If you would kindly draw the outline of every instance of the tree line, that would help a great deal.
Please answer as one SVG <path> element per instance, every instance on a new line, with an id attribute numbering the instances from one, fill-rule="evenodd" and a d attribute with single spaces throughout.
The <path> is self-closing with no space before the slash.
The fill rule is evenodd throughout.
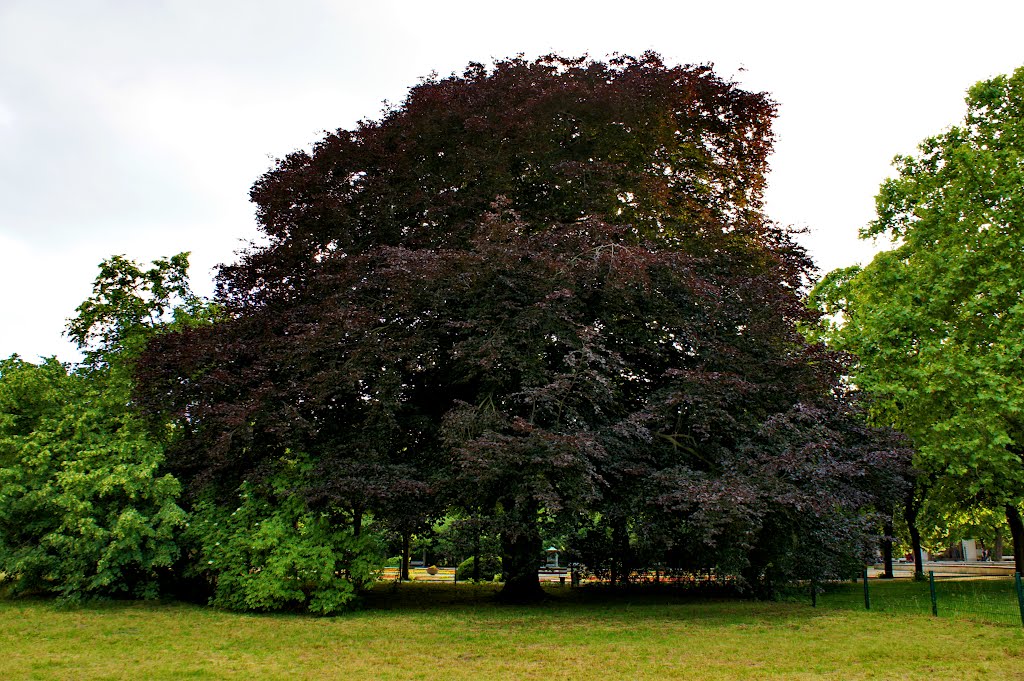
<path id="1" fill-rule="evenodd" d="M 769 597 L 788 582 L 845 578 L 873 555 L 928 476 L 921 436 L 884 410 L 886 396 L 861 376 L 872 355 L 847 353 L 854 325 L 823 322 L 822 283 L 806 303 L 816 270 L 790 230 L 765 218 L 762 202 L 775 106 L 764 94 L 744 91 L 702 66 L 669 66 L 650 53 L 602 62 L 553 56 L 470 65 L 461 75 L 426 79 L 380 119 L 328 134 L 311 148 L 280 159 L 250 192 L 266 242 L 220 268 L 213 300 L 199 300 L 187 288 L 185 253 L 143 268 L 121 257 L 108 260 L 68 332 L 87 352 L 79 367 L 6 359 L 0 369 L 0 571 L 16 591 L 52 590 L 65 596 L 174 593 L 245 611 L 296 607 L 327 614 L 350 606 L 374 579 L 386 555 L 399 551 L 407 568 L 411 539 L 442 523 L 476 567 L 493 553 L 500 561 L 504 599 L 521 601 L 543 597 L 536 573 L 545 542 L 555 541 L 578 569 L 626 583 L 642 572 L 708 573 L 746 593 Z M 1008 508 L 1021 498 L 981 485 Z"/>

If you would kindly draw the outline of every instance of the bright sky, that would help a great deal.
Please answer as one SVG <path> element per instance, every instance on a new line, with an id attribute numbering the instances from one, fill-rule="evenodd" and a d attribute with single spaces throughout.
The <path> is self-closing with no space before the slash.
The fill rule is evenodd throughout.
<path id="1" fill-rule="evenodd" d="M 359 118 L 377 118 L 384 100 L 399 102 L 422 75 L 462 71 L 467 63 L 515 55 L 640 53 L 651 48 L 673 63 L 714 63 L 717 72 L 751 90 L 768 92 L 780 105 L 767 208 L 774 220 L 810 229 L 802 239 L 823 271 L 871 258 L 872 244 L 857 241 L 857 230 L 873 217 L 873 198 L 896 153 L 912 153 L 920 140 L 962 119 L 964 92 L 973 82 L 1024 66 L 1024 3 L 1019 0 L 808 2 L 749 0 L 688 1 L 522 0 L 514 4 L 475 1 L 223 0 L 0 0 L 0 356 L 79 358 L 62 334 L 65 321 L 89 294 L 99 261 L 116 253 L 144 262 L 189 249 L 195 290 L 211 293 L 212 269 L 257 235 L 247 189 L 279 157 L 315 142 L 324 130 L 352 126 Z"/>

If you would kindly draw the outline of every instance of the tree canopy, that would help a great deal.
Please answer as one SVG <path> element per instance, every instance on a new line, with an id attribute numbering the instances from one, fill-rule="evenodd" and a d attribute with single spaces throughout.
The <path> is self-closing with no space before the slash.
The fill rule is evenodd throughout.
<path id="1" fill-rule="evenodd" d="M 670 67 L 650 53 L 603 62 L 560 58 L 512 59 L 415 86 L 402 105 L 283 159 L 252 187 L 260 225 L 269 241 L 220 271 L 217 296 L 222 321 L 155 337 L 138 367 L 139 398 L 151 414 L 175 423 L 167 462 L 197 498 L 215 489 L 222 498 L 243 489 L 301 496 L 307 509 L 361 532 L 364 517 L 405 532 L 453 509 L 484 520 L 500 534 L 506 596 L 535 597 L 542 533 L 566 537 L 579 560 L 626 580 L 636 569 L 716 570 L 758 590 L 792 577 L 842 574 L 866 550 L 872 521 L 862 513 L 895 487 L 907 452 L 891 433 L 862 425 L 840 379 L 842 358 L 798 333 L 797 322 L 815 323 L 799 296 L 813 267 L 788 230 L 767 220 L 760 210 L 775 105 L 762 94 L 745 92 L 701 66 Z M 298 457 L 311 467 L 283 488 L 278 481 Z"/>
<path id="2" fill-rule="evenodd" d="M 839 316 L 823 330 L 829 342 L 860 357 L 851 370 L 856 387 L 871 395 L 876 422 L 892 424 L 912 437 L 918 452 L 916 466 L 935 481 L 934 494 L 962 507 L 1004 508 L 1013 534 L 1018 570 L 1024 569 L 1024 533 L 1019 510 L 1024 499 L 1024 284 L 1024 170 L 1024 68 L 1013 74 L 979 82 L 967 91 L 968 112 L 963 123 L 922 142 L 917 155 L 895 158 L 898 176 L 883 183 L 877 199 L 877 218 L 861 232 L 864 238 L 888 237 L 895 247 L 876 256 L 868 266 L 834 271 L 822 280 L 811 299 L 823 312 Z"/>
<path id="3" fill-rule="evenodd" d="M 133 409 L 131 373 L 146 340 L 167 326 L 173 313 L 181 323 L 199 313 L 199 300 L 191 294 L 187 281 L 188 253 L 183 253 L 145 269 L 119 255 L 102 261 L 92 294 L 68 323 L 68 333 L 87 354 L 87 364 L 69 368 L 52 358 L 36 365 L 14 356 L 0 362 L 0 571 L 16 593 L 52 592 L 67 600 L 104 595 L 155 597 L 171 580 L 180 555 L 179 536 L 186 524 L 186 512 L 176 504 L 182 488 L 178 480 L 162 470 L 163 446 Z"/>

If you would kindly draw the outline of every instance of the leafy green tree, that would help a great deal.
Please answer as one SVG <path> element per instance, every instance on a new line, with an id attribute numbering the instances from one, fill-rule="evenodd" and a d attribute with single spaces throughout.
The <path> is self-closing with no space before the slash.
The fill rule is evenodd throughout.
<path id="1" fill-rule="evenodd" d="M 820 330 L 830 343 L 859 357 L 850 374 L 857 387 L 872 397 L 872 417 L 878 422 L 891 424 L 911 436 L 917 450 L 916 466 L 930 483 L 929 494 L 966 508 L 982 507 L 1003 509 L 1012 534 L 1018 571 L 1024 569 L 1024 529 L 1020 512 L 1024 494 L 1024 274 L 1024 68 L 971 86 L 966 97 L 968 112 L 963 123 L 922 142 L 917 155 L 895 158 L 898 176 L 883 183 L 877 199 L 877 219 L 861 231 L 864 238 L 888 237 L 895 247 L 877 255 L 869 265 L 833 271 L 817 285 L 811 301 L 834 319 Z"/>
<path id="2" fill-rule="evenodd" d="M 184 527 L 186 514 L 176 503 L 182 488 L 175 478 L 162 472 L 163 446 L 134 412 L 131 396 L 133 362 L 152 335 L 171 325 L 206 314 L 187 284 L 187 253 L 156 261 L 148 271 L 120 255 L 102 262 L 92 295 L 78 309 L 78 316 L 68 322 L 68 333 L 85 352 L 88 363 L 70 370 L 52 358 L 37 366 L 14 357 L 0 362 L 0 570 L 12 583 L 15 592 L 44 591 L 72 600 L 94 595 L 155 596 L 179 556 L 178 533 Z"/>
<path id="3" fill-rule="evenodd" d="M 88 373 L 69 372 L 53 358 L 37 366 L 14 357 L 0 362 L 0 569 L 17 593 L 37 591 L 53 592 L 68 600 L 97 595 L 155 597 L 178 556 L 177 532 L 184 526 L 185 514 L 176 502 L 181 488 L 176 479 L 158 472 L 163 456 L 162 447 L 148 436 L 146 426 L 126 408 L 128 391 L 115 389 Z"/>
<path id="4" fill-rule="evenodd" d="M 88 364 L 96 366 L 107 366 L 118 363 L 131 365 L 153 333 L 210 320 L 216 308 L 192 292 L 188 282 L 189 253 L 183 252 L 168 258 L 154 260 L 148 269 L 122 255 L 116 255 L 101 262 L 91 296 L 76 309 L 77 315 L 68 321 L 67 334 L 85 353 Z"/>

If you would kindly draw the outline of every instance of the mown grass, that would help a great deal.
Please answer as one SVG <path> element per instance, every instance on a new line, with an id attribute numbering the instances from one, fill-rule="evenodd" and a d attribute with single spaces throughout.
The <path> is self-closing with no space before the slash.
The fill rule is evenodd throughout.
<path id="1" fill-rule="evenodd" d="M 733 679 L 1024 679 L 1024 628 L 912 615 L 893 615 L 853 609 L 810 608 L 809 604 L 680 599 L 664 592 L 613 594 L 597 589 L 554 589 L 549 602 L 534 606 L 502 606 L 492 600 L 494 586 L 408 585 L 395 589 L 384 585 L 368 599 L 365 610 L 330 619 L 295 615 L 242 615 L 178 603 L 101 603 L 65 611 L 42 600 L 0 600 L 0 677 L 7 679 Z"/>

